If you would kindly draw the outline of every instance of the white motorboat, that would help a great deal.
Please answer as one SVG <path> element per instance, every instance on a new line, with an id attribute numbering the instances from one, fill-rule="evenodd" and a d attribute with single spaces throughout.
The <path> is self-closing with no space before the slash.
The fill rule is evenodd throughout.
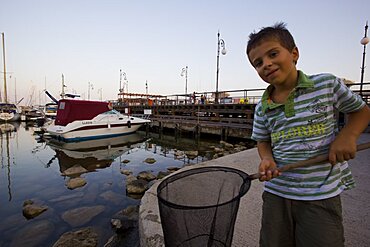
<path id="1" fill-rule="evenodd" d="M 151 122 L 149 120 L 122 114 L 115 110 L 113 110 L 107 102 L 81 100 L 61 99 L 58 103 L 57 115 L 54 123 L 47 127 L 46 130 L 51 136 L 63 141 L 79 141 L 84 140 L 104 138 L 130 134 L 136 132 L 142 125 Z"/>

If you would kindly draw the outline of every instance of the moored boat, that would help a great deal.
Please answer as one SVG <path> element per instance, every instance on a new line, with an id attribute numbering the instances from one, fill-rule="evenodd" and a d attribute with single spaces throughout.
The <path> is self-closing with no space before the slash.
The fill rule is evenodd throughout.
<path id="1" fill-rule="evenodd" d="M 125 115 L 111 108 L 108 102 L 93 101 L 79 100 L 63 99 L 58 102 L 57 116 L 54 123 L 47 127 L 46 130 L 51 136 L 64 141 L 76 141 L 111 137 L 130 134 L 136 132 L 143 124 L 151 122 L 149 120 Z"/>
<path id="2" fill-rule="evenodd" d="M 20 119 L 20 111 L 16 105 L 15 104 L 7 103 L 0 103 L 0 122 L 8 122 L 19 121 Z"/>
<path id="3" fill-rule="evenodd" d="M 57 110 L 58 104 L 54 102 L 50 102 L 52 103 L 47 103 L 45 106 L 45 113 L 46 117 L 53 119 L 55 119 L 57 114 Z"/>

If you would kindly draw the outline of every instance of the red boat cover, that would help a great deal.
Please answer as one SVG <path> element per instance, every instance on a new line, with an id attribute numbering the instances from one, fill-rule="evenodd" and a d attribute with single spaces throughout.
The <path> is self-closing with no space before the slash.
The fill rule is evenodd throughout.
<path id="1" fill-rule="evenodd" d="M 76 120 L 90 120 L 99 114 L 110 110 L 107 102 L 94 101 L 76 100 L 67 99 L 59 100 L 58 105 L 57 115 L 55 121 L 55 125 L 65 126 L 70 123 Z"/>

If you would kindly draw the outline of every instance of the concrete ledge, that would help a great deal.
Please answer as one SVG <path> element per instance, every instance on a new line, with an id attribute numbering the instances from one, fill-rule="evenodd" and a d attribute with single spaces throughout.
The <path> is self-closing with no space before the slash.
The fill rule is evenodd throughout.
<path id="1" fill-rule="evenodd" d="M 258 242 L 262 204 L 261 195 L 263 188 L 263 184 L 258 181 L 253 181 L 250 189 L 241 201 L 235 226 L 233 242 L 233 246 L 238 247 L 253 246 Z M 156 190 L 160 182 L 159 180 L 146 192 L 141 201 L 139 216 L 139 221 L 140 241 L 141 247 L 155 247 L 164 246 L 163 233 L 160 220 L 157 196 Z M 235 168 L 243 171 L 249 174 L 256 173 L 259 162 L 259 158 L 256 148 L 247 150 L 241 152 L 205 162 L 195 165 L 182 168 L 178 172 L 199 167 L 210 166 L 221 166 Z M 240 212 L 244 212 L 241 216 Z"/>
<path id="2" fill-rule="evenodd" d="M 345 246 L 370 246 L 370 202 L 370 174 L 369 170 L 370 160 L 370 149 L 356 153 L 356 158 L 349 162 L 357 187 L 341 194 L 343 211 L 343 221 L 345 233 Z M 257 181 L 253 181 L 250 189 L 247 193 L 241 200 L 237 218 L 235 225 L 233 241 L 232 247 L 259 246 L 259 235 L 262 205 L 262 199 L 263 183 Z M 140 241 L 141 247 L 157 247 L 164 246 L 163 233 L 160 220 L 158 204 L 156 192 L 159 180 L 147 191 L 142 199 L 139 214 L 139 221 Z M 182 168 L 180 171 L 197 167 L 206 166 L 222 166 L 235 168 L 251 174 L 256 172 L 260 160 L 256 148 L 241 152 L 216 159 L 192 166 Z M 359 139 L 359 143 L 370 142 L 370 133 L 363 133 Z"/>

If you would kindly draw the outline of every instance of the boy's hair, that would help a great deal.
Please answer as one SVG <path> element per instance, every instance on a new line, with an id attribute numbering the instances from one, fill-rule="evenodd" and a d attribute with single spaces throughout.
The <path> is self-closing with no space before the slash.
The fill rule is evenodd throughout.
<path id="1" fill-rule="evenodd" d="M 259 45 L 263 42 L 269 40 L 275 40 L 279 42 L 281 46 L 282 46 L 288 50 L 291 51 L 296 47 L 294 40 L 290 32 L 286 29 L 286 24 L 282 22 L 279 22 L 274 25 L 270 27 L 266 27 L 262 28 L 259 32 L 254 32 L 249 35 L 249 39 L 246 52 L 249 57 L 249 52 L 254 48 Z"/>

